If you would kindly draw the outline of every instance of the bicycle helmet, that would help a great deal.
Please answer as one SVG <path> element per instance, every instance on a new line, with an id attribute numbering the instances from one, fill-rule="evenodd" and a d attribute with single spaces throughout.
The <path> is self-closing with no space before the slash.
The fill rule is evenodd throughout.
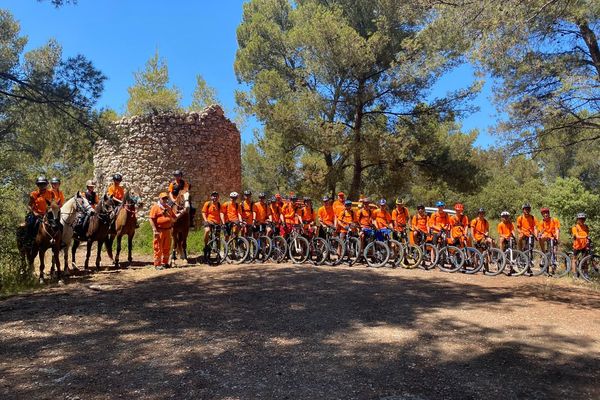
<path id="1" fill-rule="evenodd" d="M 249 190 L 245 190 L 243 194 L 246 196 L 251 196 L 252 194 L 253 193 Z"/>
<path id="2" fill-rule="evenodd" d="M 229 197 L 232 198 L 236 198 L 240 195 L 238 193 L 234 191 L 235 192 L 231 192 Z"/>
<path id="3" fill-rule="evenodd" d="M 503 217 L 509 217 L 510 215 L 511 214 L 507 211 L 502 211 L 504 212 L 501 212 L 500 216 Z"/>
<path id="4" fill-rule="evenodd" d="M 173 175 L 176 176 L 174 177 L 181 176 L 179 177 L 183 176 L 183 172 L 182 171 L 178 169 L 179 170 L 175 170 Z"/>
<path id="5" fill-rule="evenodd" d="M 541 214 L 548 213 L 550 213 L 550 209 L 548 207 L 544 207 L 540 209 Z"/>
<path id="6" fill-rule="evenodd" d="M 577 219 L 586 219 L 586 214 L 582 212 L 577 214 Z"/>
<path id="7" fill-rule="evenodd" d="M 274 196 L 272 197 L 268 200 L 270 203 L 276 203 L 277 201 L 276 197 Z"/>
<path id="8" fill-rule="evenodd" d="M 379 204 L 380 205 L 382 206 L 387 204 L 386 200 L 384 199 L 380 199 Z"/>
<path id="9" fill-rule="evenodd" d="M 349 205 L 351 206 L 352 205 L 352 201 L 348 200 L 347 199 L 344 203 L 345 206 L 349 206 Z"/>
<path id="10" fill-rule="evenodd" d="M 418 206 L 417 204 L 417 210 L 421 209 L 425 209 L 425 206 L 423 204 L 419 204 Z"/>
<path id="11" fill-rule="evenodd" d="M 218 196 L 218 192 L 214 191 L 211 193 L 211 196 Z"/>
<path id="12" fill-rule="evenodd" d="M 531 205 L 529 203 L 525 203 L 524 205 L 523 203 L 522 209 L 531 209 Z"/>
<path id="13" fill-rule="evenodd" d="M 258 196 L 260 198 L 265 198 L 266 196 L 267 195 L 263 192 L 260 192 Z"/>
<path id="14" fill-rule="evenodd" d="M 306 202 L 312 202 L 312 199 L 309 197 L 303 197 L 303 201 Z"/>
<path id="15" fill-rule="evenodd" d="M 437 201 L 439 202 L 436 202 L 436 207 L 445 207 L 445 202 L 441 201 Z"/>
<path id="16" fill-rule="evenodd" d="M 486 212 L 484 208 L 479 208 L 478 213 L 485 213 Z"/>
<path id="17" fill-rule="evenodd" d="M 460 212 L 464 211 L 464 205 L 460 203 L 456 203 L 458 204 L 455 204 L 454 209 L 457 211 L 462 211 Z"/>
<path id="18" fill-rule="evenodd" d="M 404 203 L 404 199 L 400 198 L 397 198 L 396 201 L 396 205 L 403 205 Z"/>
<path id="19" fill-rule="evenodd" d="M 47 186 L 48 182 L 48 181 L 46 177 L 44 176 L 39 176 L 36 180 L 36 185 L 46 184 Z"/>
<path id="20" fill-rule="evenodd" d="M 117 173 L 113 175 L 113 180 L 116 181 L 120 181 L 118 182 L 122 181 L 123 178 L 121 174 L 119 173 Z"/>
<path id="21" fill-rule="evenodd" d="M 340 192 L 336 195 L 338 195 L 338 197 L 345 197 L 345 193 L 344 192 Z"/>
<path id="22" fill-rule="evenodd" d="M 324 202 L 330 201 L 329 195 L 328 197 L 327 195 L 323 197 L 322 200 Z"/>
<path id="23" fill-rule="evenodd" d="M 50 182 L 50 183 L 54 184 L 56 183 L 60 184 L 61 182 L 61 180 L 59 178 L 55 177 L 53 177 Z"/>

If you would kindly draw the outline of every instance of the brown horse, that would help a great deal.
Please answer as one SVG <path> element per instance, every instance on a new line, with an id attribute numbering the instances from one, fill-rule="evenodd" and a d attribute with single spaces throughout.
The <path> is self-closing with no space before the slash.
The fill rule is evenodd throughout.
<path id="1" fill-rule="evenodd" d="M 171 261 L 177 259 L 177 254 L 187 262 L 188 261 L 187 252 L 187 239 L 190 227 L 190 209 L 189 192 L 179 193 L 173 206 L 175 213 L 180 213 L 173 225 L 172 233 L 173 249 Z"/>
<path id="2" fill-rule="evenodd" d="M 137 228 L 136 207 L 137 204 L 141 205 L 138 197 L 131 195 L 130 191 L 126 190 L 123 202 L 116 215 L 115 224 L 115 230 L 109 234 L 107 242 L 107 250 L 109 258 L 113 261 L 115 267 L 119 267 L 119 258 L 121 250 L 121 243 L 123 235 L 127 235 L 128 243 L 128 260 L 129 266 L 132 262 L 132 243 L 136 228 Z M 115 236 L 117 239 L 116 253 L 113 260 L 112 246 Z"/>
<path id="3" fill-rule="evenodd" d="M 64 284 L 61 275 L 59 254 L 62 240 L 62 226 L 60 222 L 60 208 L 56 202 L 52 201 L 48 206 L 47 210 L 40 222 L 32 244 L 26 244 L 25 241 L 27 226 L 21 226 L 17 228 L 17 245 L 21 256 L 27 260 L 29 270 L 33 271 L 33 266 L 36 255 L 39 256 L 40 263 L 39 276 L 40 283 L 44 284 L 45 254 L 48 249 L 52 249 L 53 263 L 56 265 L 58 284 Z"/>
<path id="4" fill-rule="evenodd" d="M 97 253 L 95 265 L 97 271 L 99 270 L 100 266 L 102 246 L 107 240 L 109 233 L 112 218 L 114 214 L 115 208 L 114 201 L 105 195 L 99 202 L 95 210 L 95 212 L 90 218 L 88 228 L 86 233 L 87 245 L 86 257 L 84 265 L 84 269 L 88 269 L 89 265 L 89 260 L 93 243 L 97 241 Z M 72 259 L 75 266 L 75 253 L 80 243 L 81 242 L 74 238 L 73 240 L 72 253 Z"/>

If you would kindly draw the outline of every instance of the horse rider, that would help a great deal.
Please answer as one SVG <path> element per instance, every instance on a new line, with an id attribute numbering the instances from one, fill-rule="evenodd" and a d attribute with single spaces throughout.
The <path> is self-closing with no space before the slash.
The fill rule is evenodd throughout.
<path id="1" fill-rule="evenodd" d="M 98 194 L 94 191 L 95 187 L 95 181 L 91 180 L 87 180 L 86 185 L 86 190 L 84 194 L 85 197 L 88 201 L 90 205 L 94 210 L 99 202 L 99 199 Z"/>
<path id="2" fill-rule="evenodd" d="M 28 210 L 25 223 L 27 228 L 26 231 L 25 243 L 30 246 L 34 239 L 41 220 L 46 213 L 48 205 L 56 199 L 53 191 L 48 189 L 49 182 L 45 176 L 39 176 L 36 181 L 37 190 L 31 192 L 29 197 Z"/>
<path id="3" fill-rule="evenodd" d="M 86 190 L 83 195 L 87 200 L 90 204 L 91 208 L 90 212 L 83 214 L 74 227 L 74 232 L 78 234 L 82 239 L 85 238 L 85 234 L 88 228 L 89 220 L 99 202 L 98 194 L 94 191 L 95 185 L 95 181 L 91 180 L 87 180 L 86 185 Z"/>
<path id="4" fill-rule="evenodd" d="M 168 189 L 169 199 L 172 205 L 174 204 L 179 194 L 187 193 L 191 188 L 191 184 L 183 179 L 183 172 L 180 170 L 176 170 L 173 175 L 174 179 L 170 183 Z M 190 205 L 190 227 L 194 227 L 194 217 L 197 209 Z"/>
<path id="5" fill-rule="evenodd" d="M 65 198 L 64 194 L 60 189 L 61 181 L 58 177 L 53 177 L 50 181 L 53 193 L 54 193 L 54 197 L 59 207 L 62 207 L 65 203 Z"/>
<path id="6" fill-rule="evenodd" d="M 113 199 L 116 203 L 120 205 L 123 201 L 125 194 L 124 188 L 121 184 L 123 178 L 120 173 L 114 174 L 112 179 L 113 181 L 109 186 L 107 190 L 107 196 Z"/>

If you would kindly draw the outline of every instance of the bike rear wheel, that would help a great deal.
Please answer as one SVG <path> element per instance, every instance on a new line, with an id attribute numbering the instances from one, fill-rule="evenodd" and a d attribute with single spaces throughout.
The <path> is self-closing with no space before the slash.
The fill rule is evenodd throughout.
<path id="1" fill-rule="evenodd" d="M 521 276 L 527 271 L 529 263 L 529 259 L 527 255 L 523 252 L 519 250 L 512 250 L 508 249 L 505 253 L 506 261 L 505 271 L 510 275 L 512 270 L 515 272 L 514 276 Z"/>
<path id="2" fill-rule="evenodd" d="M 310 245 L 307 239 L 303 237 L 299 236 L 290 240 L 288 246 L 288 253 L 290 258 L 293 263 L 298 264 L 304 263 L 309 257 Z"/>
<path id="3" fill-rule="evenodd" d="M 465 256 L 463 252 L 458 247 L 454 246 L 446 246 L 441 248 L 439 252 L 438 267 L 441 271 L 448 272 L 452 273 L 458 271 L 463 265 L 465 261 Z"/>
<path id="4" fill-rule="evenodd" d="M 334 266 L 339 265 L 343 261 L 346 251 L 346 247 L 343 241 L 339 238 L 335 237 L 331 237 L 328 241 L 328 254 L 325 263 L 330 266 Z"/>
<path id="5" fill-rule="evenodd" d="M 259 250 L 256 259 L 263 263 L 267 261 L 270 258 L 272 249 L 272 241 L 268 236 L 264 235 L 259 237 L 258 242 L 258 246 Z"/>
<path id="6" fill-rule="evenodd" d="M 250 249 L 250 245 L 247 239 L 243 237 L 235 237 L 230 239 L 227 243 L 227 254 L 226 258 L 230 263 L 235 264 L 240 264 L 244 262 L 248 257 Z"/>
<path id="7" fill-rule="evenodd" d="M 548 264 L 548 260 L 545 254 L 538 250 L 531 250 L 530 268 L 533 276 L 538 276 L 544 274 L 547 270 Z"/>
<path id="8" fill-rule="evenodd" d="M 384 266 L 388 261 L 390 257 L 390 252 L 389 248 L 385 242 L 375 240 L 368 244 L 365 248 L 363 254 L 368 266 L 375 268 L 379 268 Z"/>
<path id="9" fill-rule="evenodd" d="M 245 238 L 248 240 L 249 244 L 249 250 L 248 255 L 245 261 L 246 262 L 251 262 L 257 259 L 259 251 L 260 250 L 258 242 L 255 238 L 250 236 L 250 237 Z"/>
<path id="10" fill-rule="evenodd" d="M 274 236 L 271 241 L 271 254 L 270 256 L 272 260 L 278 263 L 282 262 L 286 259 L 288 252 L 288 248 L 287 241 L 281 236 Z"/>
<path id="11" fill-rule="evenodd" d="M 506 265 L 506 258 L 504 253 L 500 249 L 496 248 L 489 248 L 483 252 L 484 267 L 483 270 L 484 275 L 491 276 L 496 276 L 502 273 Z"/>
<path id="12" fill-rule="evenodd" d="M 206 263 L 213 266 L 222 264 L 224 262 L 228 252 L 226 242 L 220 238 L 214 238 L 207 243 L 207 247 L 208 251 L 206 252 L 207 258 Z"/>
<path id="13" fill-rule="evenodd" d="M 439 260 L 439 251 L 437 247 L 430 243 L 426 243 L 422 252 L 423 256 L 422 261 L 418 266 L 422 269 L 427 270 L 434 269 Z"/>
<path id="14" fill-rule="evenodd" d="M 477 249 L 473 247 L 467 247 L 463 249 L 465 259 L 461 270 L 467 274 L 474 274 L 478 272 L 483 268 L 484 264 L 484 258 L 482 253 Z"/>
<path id="15" fill-rule="evenodd" d="M 585 280 L 589 282 L 600 282 L 600 256 L 596 255 L 589 255 L 582 258 L 579 263 L 578 268 L 579 275 Z"/>
<path id="16" fill-rule="evenodd" d="M 423 261 L 423 253 L 422 249 L 418 246 L 410 244 L 404 246 L 404 255 L 402 265 L 403 268 L 412 269 L 418 267 Z"/>
<path id="17" fill-rule="evenodd" d="M 387 244 L 390 251 L 390 256 L 388 262 L 395 268 L 399 266 L 403 262 L 405 252 L 403 246 L 398 240 L 390 239 Z"/>
<path id="18" fill-rule="evenodd" d="M 324 264 L 328 256 L 329 252 L 329 248 L 326 240 L 322 238 L 318 237 L 313 237 L 310 243 L 310 248 L 309 255 L 310 259 L 314 265 L 320 265 Z"/>
<path id="19" fill-rule="evenodd" d="M 547 253 L 546 257 L 548 261 L 547 274 L 554 277 L 559 278 L 566 276 L 571 270 L 571 259 L 566 253 L 562 252 L 557 252 L 553 255 L 552 253 Z"/>
<path id="20" fill-rule="evenodd" d="M 345 258 L 349 266 L 353 266 L 358 260 L 360 258 L 361 250 L 360 240 L 355 237 L 350 237 L 347 241 L 346 247 Z"/>

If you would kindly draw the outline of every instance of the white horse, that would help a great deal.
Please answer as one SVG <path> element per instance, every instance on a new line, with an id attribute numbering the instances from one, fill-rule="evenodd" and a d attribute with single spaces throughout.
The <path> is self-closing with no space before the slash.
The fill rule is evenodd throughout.
<path id="1" fill-rule="evenodd" d="M 66 202 L 61 208 L 61 223 L 63 226 L 63 234 L 62 238 L 64 247 L 62 250 L 64 253 L 64 270 L 65 276 L 69 274 L 68 254 L 73 238 L 73 227 L 76 222 L 78 214 L 93 212 L 93 208 L 85 196 L 82 196 L 80 192 L 77 192 L 77 194 Z M 73 268 L 77 269 L 77 267 L 74 259 L 73 258 L 72 263 Z"/>

